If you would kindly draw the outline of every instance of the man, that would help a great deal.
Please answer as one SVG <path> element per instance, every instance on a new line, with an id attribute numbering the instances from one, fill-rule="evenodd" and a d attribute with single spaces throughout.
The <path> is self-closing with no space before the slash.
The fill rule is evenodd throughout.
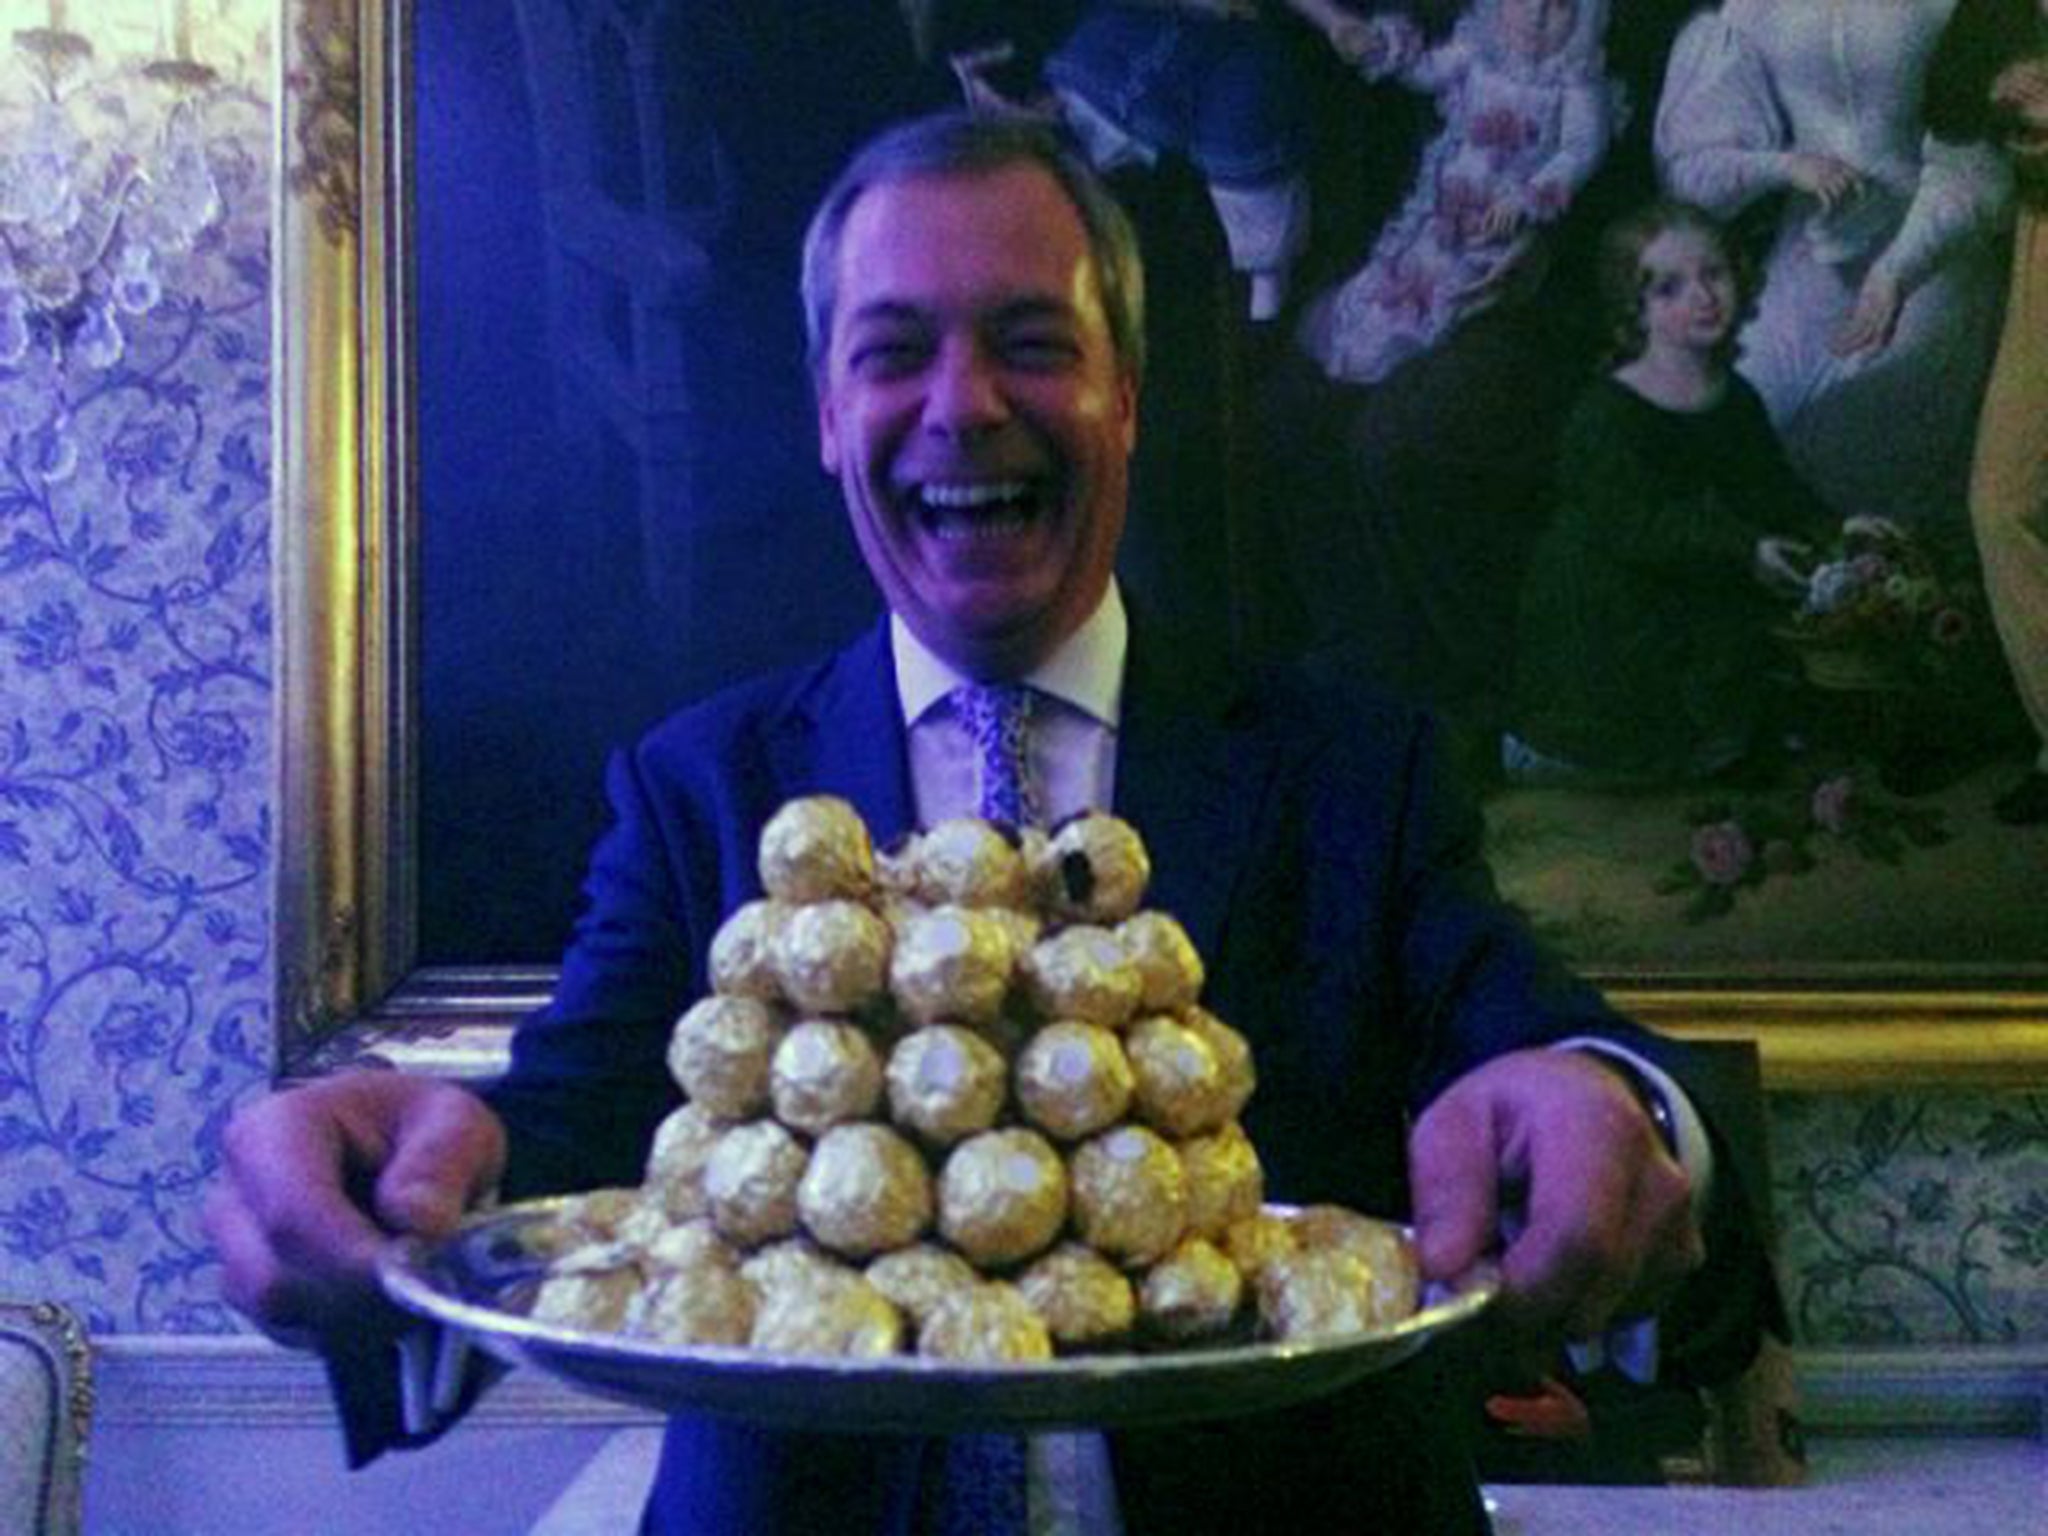
<path id="1" fill-rule="evenodd" d="M 1275 1198 L 1413 1214 L 1426 1270 L 1452 1276 L 1501 1241 L 1503 1200 L 1519 1203 L 1518 1235 L 1504 1244 L 1502 1318 L 1531 1341 L 1592 1333 L 1653 1303 L 1702 1260 L 1691 1183 L 1650 1120 L 1663 1048 L 1546 964 L 1493 895 L 1476 853 L 1476 824 L 1441 798 L 1428 722 L 1330 675 L 1290 672 L 1251 686 L 1127 615 L 1111 574 L 1124 516 L 1142 362 L 1141 276 L 1129 227 L 1098 185 L 1044 129 L 944 117 L 909 123 L 866 148 L 825 199 L 806 243 L 804 281 L 824 467 L 839 479 L 859 547 L 892 612 L 888 623 L 818 666 L 748 684 L 672 718 L 612 765 L 615 825 L 594 852 L 581 924 L 553 1001 L 516 1034 L 511 1073 L 482 1094 L 387 1073 L 337 1077 L 266 1100 L 230 1128 L 226 1177 L 208 1211 L 230 1298 L 278 1338 L 316 1344 L 342 1337 L 376 1305 L 369 1266 L 393 1232 L 439 1233 L 494 1183 L 509 1196 L 637 1180 L 652 1130 L 675 1099 L 661 1059 L 672 1019 L 705 988 L 705 949 L 721 917 L 758 891 L 753 848 L 761 824 L 790 795 L 830 790 L 858 804 L 880 838 L 976 807 L 978 769 L 956 685 L 1024 680 L 1036 690 L 1029 767 L 1041 814 L 1112 805 L 1148 838 L 1157 874 L 1150 902 L 1178 915 L 1209 962 L 1208 1002 L 1252 1041 L 1262 1080 L 1246 1117 Z M 1113 1437 L 1094 1491 L 1115 1490 L 1125 1530 L 1483 1530 L 1484 1521 L 1456 1426 L 1470 1404 L 1436 1396 L 1429 1355 L 1420 1364 L 1298 1412 Z M 673 1423 L 644 1530 L 707 1533 L 925 1531 L 952 1517 L 943 1446 L 908 1438 L 800 1436 L 683 1417 Z"/>

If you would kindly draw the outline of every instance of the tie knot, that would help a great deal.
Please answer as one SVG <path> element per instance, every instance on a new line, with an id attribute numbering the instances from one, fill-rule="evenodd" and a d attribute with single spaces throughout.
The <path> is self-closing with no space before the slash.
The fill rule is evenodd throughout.
<path id="1" fill-rule="evenodd" d="M 950 695 L 956 713 L 977 748 L 980 772 L 978 813 L 986 819 L 1016 826 L 1033 825 L 1039 818 L 1030 780 L 1028 752 L 1029 727 L 1035 692 L 1024 683 L 964 684 Z"/>

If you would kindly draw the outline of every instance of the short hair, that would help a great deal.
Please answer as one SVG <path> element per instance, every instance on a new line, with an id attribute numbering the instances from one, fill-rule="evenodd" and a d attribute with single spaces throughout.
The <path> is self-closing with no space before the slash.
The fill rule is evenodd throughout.
<path id="1" fill-rule="evenodd" d="M 805 234 L 800 281 L 806 330 L 807 358 L 815 380 L 823 378 L 836 299 L 840 242 L 853 205 L 871 187 L 929 176 L 986 174 L 1016 164 L 1037 165 L 1051 175 L 1074 205 L 1086 235 L 1113 344 L 1122 366 L 1134 380 L 1142 376 L 1144 357 L 1144 281 L 1138 242 L 1127 214 L 1058 128 L 1037 120 L 983 117 L 956 110 L 909 119 L 889 127 L 861 147 L 823 196 Z"/>
<path id="2" fill-rule="evenodd" d="M 1597 278 L 1606 342 L 1605 362 L 1612 368 L 1641 356 L 1647 340 L 1642 318 L 1644 279 L 1641 262 L 1645 249 L 1659 237 L 1674 230 L 1691 230 L 1713 239 L 1728 260 L 1736 284 L 1736 311 L 1721 350 L 1721 361 L 1732 360 L 1738 348 L 1737 334 L 1753 311 L 1760 284 L 1755 262 L 1730 227 L 1696 204 L 1670 198 L 1658 198 L 1613 221 L 1601 235 L 1597 264 Z"/>

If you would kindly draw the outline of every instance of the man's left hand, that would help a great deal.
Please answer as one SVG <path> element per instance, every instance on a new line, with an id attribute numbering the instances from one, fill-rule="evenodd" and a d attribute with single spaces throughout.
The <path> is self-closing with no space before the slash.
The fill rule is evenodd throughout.
<path id="1" fill-rule="evenodd" d="M 1499 1250 L 1502 1318 L 1535 1349 L 1598 1334 L 1616 1320 L 1651 1314 L 1706 1257 L 1692 1205 L 1690 1180 L 1665 1147 L 1649 1116 L 1616 1070 L 1582 1051 L 1526 1050 L 1499 1057 L 1462 1077 L 1429 1106 L 1410 1134 L 1410 1172 L 1419 1256 L 1426 1277 L 1450 1280 L 1493 1251 Z"/>

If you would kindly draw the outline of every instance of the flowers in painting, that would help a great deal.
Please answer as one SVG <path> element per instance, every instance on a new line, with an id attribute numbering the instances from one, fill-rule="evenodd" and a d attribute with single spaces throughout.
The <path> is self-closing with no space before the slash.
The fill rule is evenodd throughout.
<path id="1" fill-rule="evenodd" d="M 1808 574 L 1803 592 L 1783 634 L 1809 656 L 1854 654 L 1864 659 L 1865 673 L 1880 672 L 1895 686 L 1925 684 L 1949 668 L 1952 655 L 1973 632 L 1974 591 L 1970 584 L 1950 574 L 1926 545 L 1902 528 L 1883 519 L 1851 518 L 1844 523 L 1840 540 Z M 1827 675 L 1809 661 L 1808 672 L 1818 682 Z"/>

